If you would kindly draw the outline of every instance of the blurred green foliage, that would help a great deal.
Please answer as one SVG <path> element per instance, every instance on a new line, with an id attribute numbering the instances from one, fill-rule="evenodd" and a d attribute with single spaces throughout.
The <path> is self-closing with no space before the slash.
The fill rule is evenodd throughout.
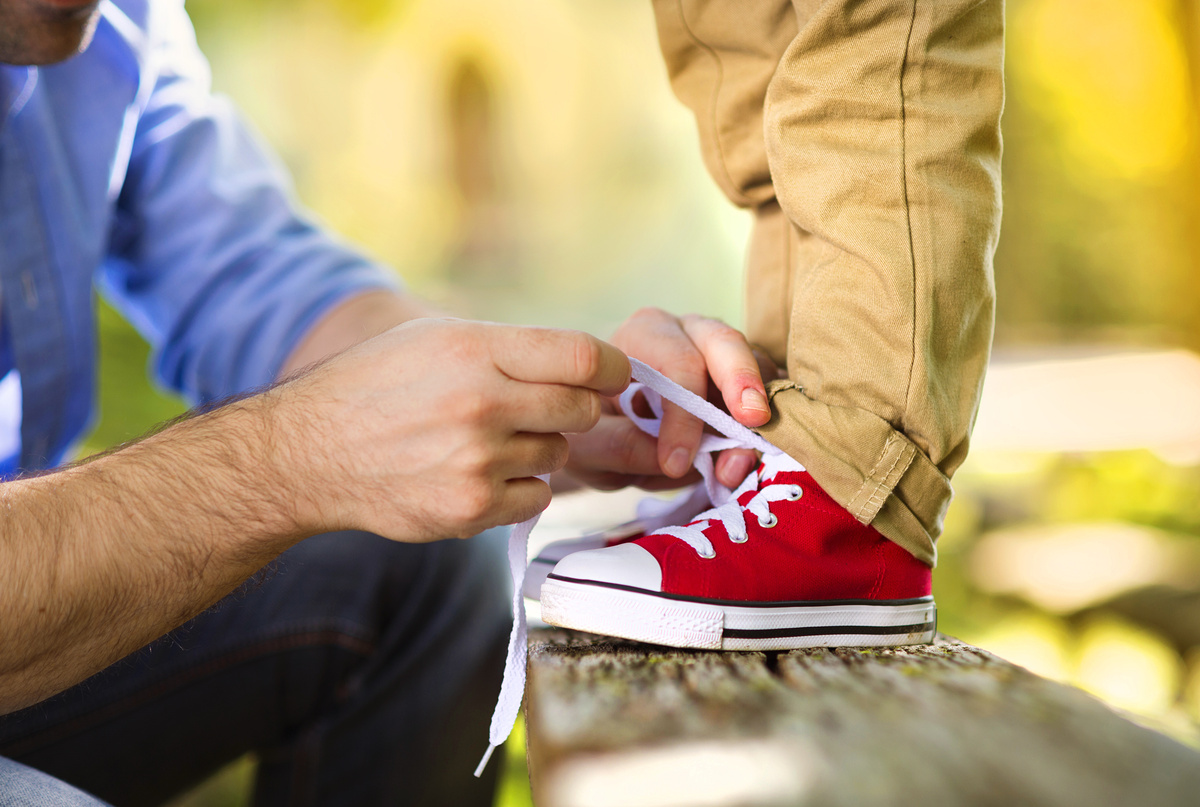
<path id="1" fill-rule="evenodd" d="M 150 347 L 108 303 L 99 302 L 97 314 L 97 325 L 100 342 L 98 405 L 101 417 L 82 447 L 82 454 L 90 454 L 137 438 L 154 425 L 170 419 L 185 411 L 185 404 L 179 397 L 163 390 L 151 381 L 149 370 Z"/>
<path id="2" fill-rule="evenodd" d="M 1197 146 L 1195 21 L 1193 0 L 1103 0 L 1083 7 L 1071 0 L 1012 0 L 1008 3 L 1007 104 L 1004 120 L 1004 226 L 996 262 L 999 342 L 1091 341 L 1200 344 L 1200 321 L 1195 303 L 1200 286 L 1197 233 L 1199 152 Z"/>
<path id="3" fill-rule="evenodd" d="M 1057 458 L 1044 474 L 1044 482 L 1040 487 L 1039 516 L 1042 520 L 1060 522 L 1095 520 L 1123 521 L 1187 534 L 1200 535 L 1200 468 L 1169 464 L 1147 450 L 1109 453 L 1103 457 L 1065 456 Z"/>

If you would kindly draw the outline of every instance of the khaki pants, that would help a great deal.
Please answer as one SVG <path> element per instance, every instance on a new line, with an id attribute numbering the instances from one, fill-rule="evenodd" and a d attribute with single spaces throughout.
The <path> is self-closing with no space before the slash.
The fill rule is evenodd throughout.
<path id="1" fill-rule="evenodd" d="M 761 433 L 804 464 L 820 484 L 863 523 L 870 523 L 930 566 L 952 491 L 949 479 L 966 454 L 991 344 L 994 302 L 992 260 L 999 230 L 1003 36 L 1003 0 L 653 0 L 660 40 L 675 93 L 695 113 L 707 168 L 731 200 L 755 212 L 746 282 L 747 334 L 787 369 L 787 379 L 769 385 L 774 417 Z"/>

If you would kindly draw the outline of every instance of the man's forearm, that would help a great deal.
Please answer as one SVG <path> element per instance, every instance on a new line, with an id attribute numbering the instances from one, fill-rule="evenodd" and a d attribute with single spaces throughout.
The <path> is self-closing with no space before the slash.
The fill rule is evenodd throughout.
<path id="1" fill-rule="evenodd" d="M 271 395 L 248 399 L 178 424 L 139 443 L 70 469 L 0 485 L 0 690 L 0 713 L 22 708 L 86 678 L 207 608 L 304 535 L 289 510 L 291 495 L 279 470 L 283 465 L 272 436 Z"/>

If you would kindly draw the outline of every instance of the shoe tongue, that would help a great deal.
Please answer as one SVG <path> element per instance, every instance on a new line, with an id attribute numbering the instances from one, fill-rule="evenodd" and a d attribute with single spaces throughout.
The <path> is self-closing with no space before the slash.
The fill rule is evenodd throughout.
<path id="1" fill-rule="evenodd" d="M 786 453 L 780 452 L 776 454 L 765 455 L 759 469 L 759 477 L 762 482 L 770 481 L 777 473 L 800 473 L 806 471 L 803 465 Z"/>

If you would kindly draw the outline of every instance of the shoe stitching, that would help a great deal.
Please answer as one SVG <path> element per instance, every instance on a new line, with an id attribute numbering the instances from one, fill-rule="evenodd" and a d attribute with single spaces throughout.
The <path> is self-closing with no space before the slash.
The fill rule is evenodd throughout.
<path id="1" fill-rule="evenodd" d="M 868 595 L 868 599 L 875 599 L 880 591 L 882 587 L 885 571 L 885 564 L 883 556 L 883 545 L 880 543 L 876 543 L 874 551 L 877 569 L 876 579 Z"/>

